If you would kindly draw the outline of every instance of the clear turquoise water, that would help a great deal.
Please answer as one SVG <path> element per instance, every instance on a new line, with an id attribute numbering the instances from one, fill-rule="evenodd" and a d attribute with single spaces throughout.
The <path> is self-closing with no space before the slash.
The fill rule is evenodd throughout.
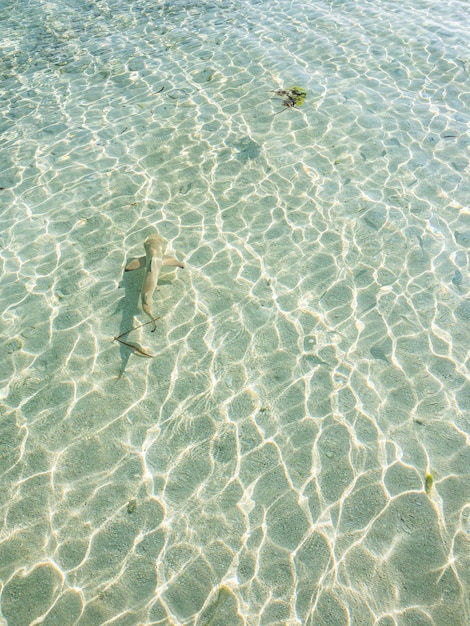
<path id="1" fill-rule="evenodd" d="M 121 0 L 2 3 L 0 150 L 0 343 L 1 619 L 7 625 L 191 625 L 464 626 L 470 622 L 470 384 L 469 199 L 470 21 L 467 2 L 315 1 L 125 2 Z M 139 307 L 143 272 L 122 273 L 129 259 L 143 254 L 143 240 L 157 229 L 167 239 L 169 251 L 185 263 L 185 270 L 164 269 L 153 304 L 158 330 L 145 326 L 126 336 L 155 358 L 138 357 L 112 337 L 149 320 Z M 270 90 L 302 86 L 308 97 L 300 109 L 286 109 Z"/>

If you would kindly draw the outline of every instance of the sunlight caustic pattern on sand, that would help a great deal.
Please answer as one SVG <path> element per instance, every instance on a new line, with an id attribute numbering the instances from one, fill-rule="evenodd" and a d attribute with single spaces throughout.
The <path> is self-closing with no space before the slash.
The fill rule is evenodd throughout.
<path id="1" fill-rule="evenodd" d="M 228 626 L 246 625 L 465 626 L 470 618 L 469 287 L 469 96 L 468 17 L 462 3 L 414 2 L 408 8 L 386 1 L 304 3 L 243 1 L 155 3 L 148 0 L 51 3 L 34 0 L 17 16 L 5 14 L 1 44 L 3 61 L 0 166 L 1 359 L 0 364 L 0 608 L 7 626 L 30 624 Z M 155 357 L 141 360 L 112 338 L 147 320 L 138 303 L 143 273 L 122 271 L 156 227 L 168 243 L 169 253 L 184 261 L 185 270 L 163 269 L 153 303 L 158 329 L 142 326 L 130 337 Z M 288 109 L 269 91 L 300 84 L 308 96 L 300 109 Z"/>

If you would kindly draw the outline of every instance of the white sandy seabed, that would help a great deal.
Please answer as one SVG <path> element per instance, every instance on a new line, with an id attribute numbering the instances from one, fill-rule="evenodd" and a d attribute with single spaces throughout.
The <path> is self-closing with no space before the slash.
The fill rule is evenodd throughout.
<path id="1" fill-rule="evenodd" d="M 376 2 L 152 2 L 148 0 L 51 3 L 34 0 L 21 7 L 2 7 L 2 110 L 0 114 L 0 350 L 0 595 L 2 622 L 8 625 L 157 625 L 464 626 L 470 622 L 469 273 L 469 18 L 466 3 L 415 0 L 407 6 L 384 0 Z M 164 269 L 152 304 L 158 329 L 144 326 L 123 337 L 155 357 L 137 356 L 112 338 L 147 321 L 138 299 L 145 271 L 122 273 L 129 259 L 143 254 L 143 240 L 156 229 L 168 240 L 168 251 L 186 264 L 184 270 Z M 282 98 L 270 92 L 296 85 L 308 92 L 302 107 L 283 107 Z"/>

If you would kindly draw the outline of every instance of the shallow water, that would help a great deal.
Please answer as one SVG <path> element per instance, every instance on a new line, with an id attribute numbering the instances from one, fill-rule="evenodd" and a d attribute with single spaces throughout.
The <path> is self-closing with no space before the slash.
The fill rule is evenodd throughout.
<path id="1" fill-rule="evenodd" d="M 340 2 L 240 1 L 159 3 L 148 0 L 49 3 L 36 0 L 19 5 L 2 2 L 0 155 L 1 259 L 0 462 L 2 528 L 0 538 L 1 613 L 4 624 L 129 625 L 412 625 L 463 626 L 470 621 L 470 437 L 469 146 L 470 69 L 468 4 L 461 2 Z M 169 252 L 185 263 L 185 269 L 164 268 L 153 305 L 158 330 L 145 325 L 125 337 L 155 356 L 139 357 L 112 338 L 149 320 L 139 307 L 143 270 L 123 274 L 128 260 L 144 254 L 143 240 L 156 229 L 167 239 Z M 285 108 L 273 91 L 297 85 L 308 91 L 302 108 Z"/>

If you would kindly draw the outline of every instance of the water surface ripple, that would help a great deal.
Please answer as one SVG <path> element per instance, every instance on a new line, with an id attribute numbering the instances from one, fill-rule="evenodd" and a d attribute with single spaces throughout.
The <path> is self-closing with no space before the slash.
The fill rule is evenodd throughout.
<path id="1" fill-rule="evenodd" d="M 468 3 L 455 0 L 373 1 L 147 0 L 33 1 L 1 4 L 0 221 L 0 487 L 0 620 L 8 625 L 343 626 L 464 626 L 470 622 L 470 400 L 469 149 L 470 71 Z M 155 358 L 140 357 L 112 338 L 148 320 L 139 303 L 144 271 L 122 272 L 129 260 L 144 253 L 143 242 L 156 228 L 168 242 L 168 253 L 185 262 L 185 270 L 164 269 L 152 304 L 158 327 L 143 326 L 126 337 Z M 296 85 L 308 92 L 302 107 L 285 108 L 272 91 Z"/>

